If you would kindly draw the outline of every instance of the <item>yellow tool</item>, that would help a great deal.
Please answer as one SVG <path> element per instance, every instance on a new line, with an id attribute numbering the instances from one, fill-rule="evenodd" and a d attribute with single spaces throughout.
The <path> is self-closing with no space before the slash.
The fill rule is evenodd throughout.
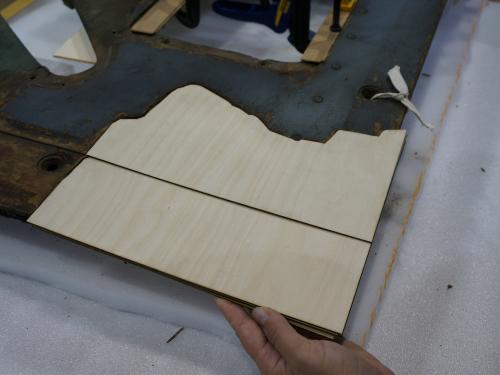
<path id="1" fill-rule="evenodd" d="M 283 14 L 288 12 L 290 4 L 290 0 L 279 0 L 279 2 L 277 8 L 275 19 L 275 26 L 278 27 L 281 21 L 282 16 Z"/>
<path id="2" fill-rule="evenodd" d="M 341 10 L 344 11 L 351 11 L 357 2 L 357 0 L 342 0 L 341 3 Z"/>
<path id="3" fill-rule="evenodd" d="M 7 20 L 13 17 L 18 13 L 31 4 L 33 0 L 14 0 L 16 1 L 12 1 L 7 5 L 4 8 L 0 9 L 0 15 L 6 20 Z"/>
<path id="4" fill-rule="evenodd" d="M 275 26 L 278 27 L 280 23 L 283 14 L 288 12 L 290 5 L 290 0 L 279 0 L 279 2 L 277 8 L 275 19 Z M 342 0 L 341 3 L 341 10 L 344 11 L 351 11 L 357 2 L 357 0 Z"/>

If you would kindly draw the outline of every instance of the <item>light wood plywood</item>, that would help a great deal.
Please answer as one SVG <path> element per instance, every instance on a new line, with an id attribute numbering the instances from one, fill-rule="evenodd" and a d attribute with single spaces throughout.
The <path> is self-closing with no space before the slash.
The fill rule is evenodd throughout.
<path id="1" fill-rule="evenodd" d="M 158 0 L 151 8 L 134 23 L 131 29 L 134 32 L 148 34 L 154 34 L 160 30 L 177 12 L 181 8 L 185 5 L 185 0 Z"/>
<path id="2" fill-rule="evenodd" d="M 174 91 L 141 119 L 124 119 L 114 122 L 88 153 L 91 156 L 152 176 L 216 196 L 367 241 L 372 240 L 391 180 L 403 145 L 405 134 L 404 130 L 384 131 L 379 137 L 344 131 L 338 131 L 327 144 L 308 141 L 296 141 L 269 131 L 259 119 L 247 114 L 206 89 L 194 84 Z"/>
<path id="3" fill-rule="evenodd" d="M 343 330 L 368 251 L 368 243 L 282 218 L 171 184 L 88 157 L 62 181 L 29 219 L 30 223 L 189 282 L 252 304 L 272 307 L 292 318 L 338 333 Z"/>
<path id="4" fill-rule="evenodd" d="M 308 62 L 320 63 L 326 61 L 330 53 L 332 47 L 339 34 L 340 33 L 329 31 L 333 20 L 333 12 L 330 12 L 326 17 L 322 25 L 313 38 L 304 52 L 301 60 Z M 340 25 L 344 26 L 350 14 L 348 11 L 341 11 L 340 16 Z"/>
<path id="5" fill-rule="evenodd" d="M 54 54 L 55 58 L 56 57 L 67 59 L 81 62 L 94 64 L 98 61 L 90 40 L 84 28 L 82 28 L 65 42 Z"/>

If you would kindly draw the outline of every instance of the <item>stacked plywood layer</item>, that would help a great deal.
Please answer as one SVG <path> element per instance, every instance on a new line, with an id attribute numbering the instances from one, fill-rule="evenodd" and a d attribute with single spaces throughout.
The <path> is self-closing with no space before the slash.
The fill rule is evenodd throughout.
<path id="1" fill-rule="evenodd" d="M 404 131 L 387 131 L 378 137 L 340 131 L 326 144 L 304 141 L 295 141 L 269 131 L 259 119 L 249 115 L 202 87 L 191 85 L 174 91 L 141 119 L 116 121 L 104 134 L 89 152 L 89 156 L 61 183 L 30 218 L 30 222 L 60 234 L 249 305 L 267 305 L 285 314 L 295 323 L 327 335 L 342 333 L 404 139 Z"/>

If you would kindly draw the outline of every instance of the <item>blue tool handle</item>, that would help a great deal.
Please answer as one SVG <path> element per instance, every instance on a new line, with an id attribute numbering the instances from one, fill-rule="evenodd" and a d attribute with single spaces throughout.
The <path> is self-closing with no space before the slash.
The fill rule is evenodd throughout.
<path id="1" fill-rule="evenodd" d="M 215 12 L 226 17 L 238 20 L 257 23 L 267 26 L 277 33 L 284 33 L 288 28 L 288 14 L 284 12 L 278 26 L 275 25 L 275 19 L 278 3 L 276 2 L 269 5 L 250 4 L 237 1 L 225 0 L 218 0 L 213 3 L 212 7 Z"/>

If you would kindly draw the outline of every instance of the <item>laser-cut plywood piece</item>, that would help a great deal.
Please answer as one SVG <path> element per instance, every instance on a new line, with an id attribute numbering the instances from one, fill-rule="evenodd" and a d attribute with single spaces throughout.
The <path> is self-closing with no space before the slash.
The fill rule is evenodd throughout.
<path id="1" fill-rule="evenodd" d="M 98 61 L 90 40 L 84 28 L 81 28 L 80 30 L 67 40 L 63 44 L 54 54 L 55 58 L 56 57 L 67 59 L 81 62 L 94 64 Z"/>
<path id="2" fill-rule="evenodd" d="M 186 0 L 158 0 L 151 8 L 134 23 L 131 29 L 134 32 L 146 34 L 156 34 L 184 5 Z"/>
<path id="3" fill-rule="evenodd" d="M 327 144 L 293 140 L 269 131 L 260 120 L 245 113 L 201 86 L 192 85 L 174 91 L 141 119 L 118 120 L 109 128 L 89 152 L 90 158 L 86 159 L 63 180 L 28 220 L 33 224 L 196 285 L 246 304 L 270 306 L 287 315 L 295 324 L 323 334 L 342 333 L 405 136 L 405 131 L 386 131 L 377 137 L 339 130 Z"/>
<path id="4" fill-rule="evenodd" d="M 370 245 L 364 242 L 196 192 L 97 160 L 88 157 L 63 180 L 28 220 L 33 224 L 97 248 L 217 292 L 257 305 L 270 306 L 292 318 L 338 333 L 342 333 Z"/>
<path id="5" fill-rule="evenodd" d="M 372 240 L 392 177 L 404 142 L 405 130 L 384 131 L 379 137 L 339 130 L 326 144 L 308 141 L 296 141 L 269 131 L 259 119 L 242 111 L 203 87 L 191 85 L 173 91 L 141 119 L 122 119 L 112 124 L 87 155 L 161 179 L 229 200 L 366 241 Z"/>

